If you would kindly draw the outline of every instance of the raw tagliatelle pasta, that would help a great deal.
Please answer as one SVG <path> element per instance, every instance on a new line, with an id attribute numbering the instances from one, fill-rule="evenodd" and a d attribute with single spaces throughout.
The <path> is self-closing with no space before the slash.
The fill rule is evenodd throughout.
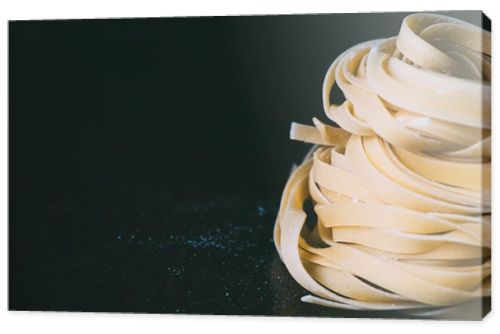
<path id="1" fill-rule="evenodd" d="M 397 310 L 451 306 L 478 299 L 490 294 L 490 212 L 490 172 L 491 96 L 490 73 L 491 54 L 490 33 L 463 21 L 435 14 L 414 14 L 404 18 L 398 37 L 372 41 L 356 45 L 339 56 L 327 71 L 323 87 L 323 103 L 326 116 L 342 128 L 337 128 L 313 119 L 314 127 L 292 123 L 291 139 L 316 144 L 300 165 L 294 169 L 285 187 L 275 227 L 274 241 L 281 258 L 293 278 L 313 295 L 303 296 L 302 301 L 338 308 L 365 310 Z M 338 106 L 330 102 L 331 89 L 336 83 L 345 96 L 345 101 Z M 314 211 L 307 215 L 304 208 L 305 201 L 311 201 Z"/>

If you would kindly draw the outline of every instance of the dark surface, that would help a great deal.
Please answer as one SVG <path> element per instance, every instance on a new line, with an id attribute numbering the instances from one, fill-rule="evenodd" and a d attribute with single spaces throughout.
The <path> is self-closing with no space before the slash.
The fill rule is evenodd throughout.
<path id="1" fill-rule="evenodd" d="M 272 231 L 280 196 L 292 164 L 301 160 L 309 146 L 288 140 L 290 121 L 309 123 L 314 116 L 324 119 L 321 104 L 321 85 L 326 69 L 339 53 L 358 42 L 397 34 L 403 14 L 374 14 L 301 16 L 10 22 L 9 27 L 10 201 L 9 224 L 9 308 L 13 310 L 39 310 L 327 316 L 400 316 L 396 313 L 360 313 L 324 308 L 299 302 L 306 292 L 292 279 L 277 256 L 272 240 Z M 453 14 L 470 20 L 480 20 L 479 12 Z"/>

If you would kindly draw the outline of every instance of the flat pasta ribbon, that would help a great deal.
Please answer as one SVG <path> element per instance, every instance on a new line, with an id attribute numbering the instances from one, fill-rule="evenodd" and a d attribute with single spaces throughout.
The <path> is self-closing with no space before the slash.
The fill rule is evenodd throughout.
<path id="1" fill-rule="evenodd" d="M 303 297 L 303 301 L 331 307 L 361 310 L 405 310 L 454 306 L 490 295 L 491 269 L 490 253 L 491 245 L 491 178 L 491 86 L 490 82 L 491 38 L 488 32 L 463 21 L 433 14 L 415 14 L 404 18 L 398 37 L 366 42 L 352 47 L 337 58 L 327 71 L 323 86 L 323 103 L 326 116 L 342 128 L 333 127 L 313 118 L 314 127 L 292 123 L 291 139 L 316 144 L 302 164 L 293 170 L 284 190 L 274 232 L 275 245 L 283 262 L 294 279 L 313 295 Z M 331 104 L 331 90 L 336 83 L 346 99 L 341 105 Z M 315 224 L 306 226 L 305 200 L 313 203 Z"/>

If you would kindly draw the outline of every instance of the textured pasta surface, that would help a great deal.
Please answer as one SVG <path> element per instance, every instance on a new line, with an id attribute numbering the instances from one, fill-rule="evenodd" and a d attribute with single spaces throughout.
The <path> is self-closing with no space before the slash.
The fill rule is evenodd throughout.
<path id="1" fill-rule="evenodd" d="M 454 306 L 490 295 L 490 254 L 491 207 L 490 200 L 491 86 L 490 82 L 491 46 L 490 33 L 463 21 L 435 14 L 413 14 L 404 19 L 398 36 L 359 44 L 342 53 L 327 70 L 323 86 L 323 105 L 326 116 L 341 128 L 313 119 L 314 126 L 292 123 L 291 139 L 315 144 L 301 164 L 292 171 L 283 193 L 274 233 L 275 244 L 282 260 L 295 280 L 311 293 L 303 301 L 331 307 L 362 310 L 403 310 Z M 330 96 L 334 85 L 338 85 L 346 100 L 340 105 L 332 104 Z M 305 201 L 310 201 L 315 211 L 306 214 L 304 207 Z"/>

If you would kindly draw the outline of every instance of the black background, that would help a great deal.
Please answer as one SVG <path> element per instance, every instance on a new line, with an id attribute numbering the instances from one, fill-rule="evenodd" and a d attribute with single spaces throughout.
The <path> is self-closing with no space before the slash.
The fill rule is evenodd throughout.
<path id="1" fill-rule="evenodd" d="M 272 230 L 282 190 L 292 164 L 300 161 L 309 145 L 289 141 L 289 126 L 292 121 L 310 124 L 312 116 L 325 120 L 321 104 L 321 84 L 328 65 L 344 50 L 361 41 L 397 35 L 404 13 L 370 14 L 246 17 L 135 19 L 10 22 L 9 27 L 9 308 L 15 310 L 37 310 L 343 316 L 401 316 L 396 313 L 360 313 L 329 309 L 299 302 L 305 291 L 293 281 L 276 254 L 272 240 Z M 457 12 L 450 14 L 480 24 L 480 12 Z"/>

